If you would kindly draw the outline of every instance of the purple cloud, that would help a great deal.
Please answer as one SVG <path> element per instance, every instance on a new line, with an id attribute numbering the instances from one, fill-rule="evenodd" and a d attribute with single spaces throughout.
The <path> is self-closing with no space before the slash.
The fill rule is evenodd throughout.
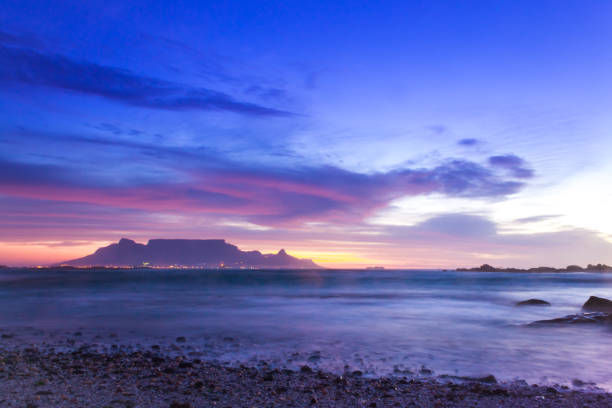
<path id="1" fill-rule="evenodd" d="M 159 179 L 151 180 L 132 177 L 128 184 L 123 176 L 117 182 L 112 174 L 107 177 L 90 174 L 85 170 L 67 165 L 37 165 L 0 160 L 0 193 L 14 197 L 104 205 L 110 207 L 154 211 L 238 215 L 252 221 L 269 225 L 302 221 L 326 220 L 357 221 L 388 205 L 390 201 L 405 196 L 413 196 L 438 192 L 450 196 L 473 197 L 501 197 L 515 193 L 524 185 L 519 182 L 506 180 L 490 169 L 466 160 L 451 160 L 429 169 L 405 169 L 369 174 L 350 171 L 331 166 L 307 166 L 291 168 L 255 167 L 210 157 L 205 165 L 198 164 L 202 161 L 186 156 L 182 167 L 173 170 L 184 175 L 180 181 Z M 127 144 L 128 147 L 143 148 L 141 144 Z"/>
<path id="2" fill-rule="evenodd" d="M 493 156 L 489 157 L 489 163 L 491 166 L 506 169 L 516 178 L 532 178 L 534 174 L 533 170 L 525 167 L 525 163 L 523 159 L 515 155 L 511 154 L 501 155 Z"/>
<path id="3" fill-rule="evenodd" d="M 466 138 L 459 140 L 457 143 L 462 146 L 474 146 L 478 144 L 480 144 L 480 142 L 478 139 L 472 138 Z"/>
<path id="4" fill-rule="evenodd" d="M 544 221 L 561 217 L 561 215 L 556 214 L 558 215 L 542 215 L 527 217 L 517 219 L 513 222 L 522 224 L 529 223 L 534 223 L 542 221 Z"/>
<path id="5" fill-rule="evenodd" d="M 443 214 L 429 219 L 418 225 L 417 230 L 446 234 L 451 236 L 468 237 L 478 237 L 482 239 L 493 236 L 497 233 L 497 227 L 495 223 L 482 216 L 463 214 Z"/>
<path id="6" fill-rule="evenodd" d="M 134 74 L 128 71 L 108 66 L 76 61 L 60 55 L 44 54 L 33 50 L 0 45 L 0 81 L 61 89 L 102 97 L 129 105 L 168 110 L 209 110 L 224 111 L 257 116 L 288 116 L 292 113 L 251 103 L 237 100 L 224 93 L 200 87 L 195 87 Z"/>

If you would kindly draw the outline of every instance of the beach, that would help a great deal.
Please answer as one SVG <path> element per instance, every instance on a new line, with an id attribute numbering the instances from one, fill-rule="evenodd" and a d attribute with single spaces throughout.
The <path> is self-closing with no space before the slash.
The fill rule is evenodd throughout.
<path id="1" fill-rule="evenodd" d="M 582 392 L 563 388 L 532 386 L 520 382 L 501 385 L 492 377 L 477 379 L 444 379 L 416 380 L 399 377 L 387 378 L 363 378 L 358 371 L 342 376 L 315 370 L 305 365 L 298 371 L 273 369 L 262 365 L 258 367 L 226 367 L 195 359 L 165 357 L 154 351 L 104 354 L 87 352 L 87 348 L 64 353 L 43 353 L 33 348 L 0 352 L 0 405 L 4 407 L 111 407 L 124 408 L 149 407 L 172 408 L 209 407 L 448 407 L 606 407 L 612 406 L 612 395 L 601 392 Z"/>

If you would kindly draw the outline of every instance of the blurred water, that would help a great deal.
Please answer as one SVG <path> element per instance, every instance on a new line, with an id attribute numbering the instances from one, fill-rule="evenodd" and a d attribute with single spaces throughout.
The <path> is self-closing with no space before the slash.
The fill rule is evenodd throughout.
<path id="1" fill-rule="evenodd" d="M 612 298 L 612 275 L 593 273 L 540 274 L 425 271 L 257 271 L 127 270 L 73 271 L 5 270 L 0 271 L 0 328 L 17 330 L 27 326 L 50 331 L 88 330 L 99 333 L 116 333 L 122 341 L 148 344 L 163 341 L 173 344 L 175 336 L 187 336 L 189 349 L 205 358 L 222 361 L 255 363 L 264 359 L 276 365 L 294 368 L 304 363 L 335 372 L 359 369 L 368 375 L 407 374 L 419 375 L 423 366 L 439 374 L 480 376 L 491 373 L 504 380 L 524 379 L 530 382 L 570 384 L 575 377 L 612 390 L 612 330 L 607 327 L 523 327 L 524 323 L 576 313 L 590 295 Z M 551 307 L 515 307 L 514 302 L 538 297 L 552 303 Z"/>

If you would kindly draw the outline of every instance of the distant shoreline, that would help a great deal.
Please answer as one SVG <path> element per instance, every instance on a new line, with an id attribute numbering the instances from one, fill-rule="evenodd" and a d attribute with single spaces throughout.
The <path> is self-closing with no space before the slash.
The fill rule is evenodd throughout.
<path id="1" fill-rule="evenodd" d="M 14 266 L 0 265 L 0 271 L 5 270 L 26 270 L 59 271 L 124 270 L 148 270 L 152 271 L 157 270 L 174 270 L 178 271 L 185 270 L 218 271 L 281 271 L 285 270 L 306 271 L 353 271 L 376 272 L 409 271 L 454 272 L 492 272 L 515 273 L 565 273 L 580 272 L 601 273 L 612 272 L 612 267 L 605 264 L 589 264 L 585 268 L 575 265 L 571 265 L 565 268 L 548 267 L 544 266 L 528 268 L 500 268 L 485 264 L 479 267 L 467 268 L 462 267 L 458 268 L 397 268 L 375 267 L 353 268 L 335 268 L 319 267 L 315 268 L 301 267 L 233 267 L 229 266 L 221 267 L 185 266 L 178 265 L 162 266 L 146 266 L 136 265 L 132 266 L 122 265 L 101 265 L 83 266 L 61 265 L 27 266 Z"/>
<path id="2" fill-rule="evenodd" d="M 469 268 L 457 268 L 456 271 L 463 272 L 510 272 L 533 273 L 550 273 L 573 272 L 612 272 L 612 267 L 605 264 L 588 264 L 585 269 L 577 265 L 570 265 L 565 268 L 558 268 L 542 266 L 525 269 L 517 268 L 497 268 L 487 264 L 484 264 L 479 267 Z"/>

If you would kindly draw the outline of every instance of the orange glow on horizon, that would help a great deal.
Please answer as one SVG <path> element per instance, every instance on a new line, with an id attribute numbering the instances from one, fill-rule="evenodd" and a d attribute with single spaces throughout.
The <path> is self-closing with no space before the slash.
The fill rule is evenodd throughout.
<path id="1" fill-rule="evenodd" d="M 53 264 L 81 257 L 92 253 L 100 247 L 106 246 L 111 243 L 107 241 L 89 241 L 77 242 L 66 244 L 60 241 L 50 241 L 48 242 L 36 242 L 32 243 L 22 242 L 0 242 L 0 264 L 11 266 L 33 266 Z"/>

